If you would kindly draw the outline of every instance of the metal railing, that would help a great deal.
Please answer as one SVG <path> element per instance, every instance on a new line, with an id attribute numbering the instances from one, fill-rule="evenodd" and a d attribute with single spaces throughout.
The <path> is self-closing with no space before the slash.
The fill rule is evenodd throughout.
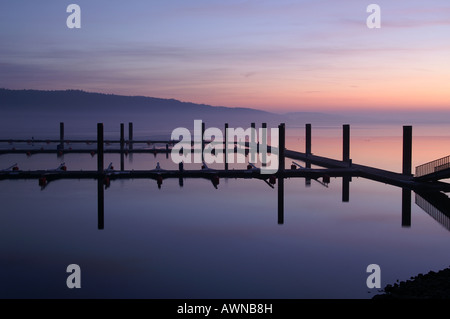
<path id="1" fill-rule="evenodd" d="M 424 164 L 416 167 L 416 172 L 415 176 L 418 177 L 427 175 L 436 172 L 450 168 L 450 156 L 446 156 L 437 160 L 427 163 Z"/>

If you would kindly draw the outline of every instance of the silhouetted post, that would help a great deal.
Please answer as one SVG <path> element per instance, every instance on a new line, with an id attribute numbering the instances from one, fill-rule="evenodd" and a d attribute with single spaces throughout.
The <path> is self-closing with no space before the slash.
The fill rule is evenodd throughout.
<path id="1" fill-rule="evenodd" d="M 305 129 L 305 152 L 306 156 L 308 156 L 312 154 L 311 152 L 312 146 L 312 133 L 311 124 L 306 124 Z M 305 185 L 306 187 L 310 187 L 311 185 L 311 178 L 305 178 Z M 309 162 L 305 162 L 306 167 L 307 169 L 311 168 L 311 163 Z"/>
<path id="2" fill-rule="evenodd" d="M 267 142 L 267 123 L 262 123 L 262 131 L 261 140 L 262 152 L 260 146 L 259 151 L 261 151 L 262 156 L 261 160 L 262 162 L 262 166 L 266 166 L 267 158 L 267 151 L 268 147 Z"/>
<path id="3" fill-rule="evenodd" d="M 103 123 L 98 123 L 97 126 L 97 155 L 98 163 L 97 161 L 98 173 L 99 175 L 103 175 L 104 169 L 104 144 L 103 127 Z"/>
<path id="4" fill-rule="evenodd" d="M 255 137 L 256 130 L 256 126 L 254 122 L 252 123 L 251 124 L 251 130 L 249 147 L 250 149 L 250 161 L 251 163 L 255 163 L 256 157 L 256 135 Z"/>
<path id="5" fill-rule="evenodd" d="M 129 122 L 129 149 L 132 150 L 133 148 L 133 142 L 132 144 L 133 138 L 133 123 L 131 122 Z"/>
<path id="6" fill-rule="evenodd" d="M 225 123 L 225 127 L 224 142 L 224 156 L 225 156 L 224 160 L 225 166 L 225 170 L 228 170 L 228 156 L 229 152 L 228 137 L 228 123 Z"/>
<path id="7" fill-rule="evenodd" d="M 205 144 L 204 135 L 206 128 L 205 124 L 206 123 L 202 122 L 202 130 L 201 135 L 202 133 L 201 139 L 202 143 L 201 141 L 202 148 L 201 146 L 201 153 L 202 163 L 204 160 L 204 154 Z"/>
<path id="8" fill-rule="evenodd" d="M 100 230 L 104 229 L 104 181 L 103 177 L 98 176 L 100 177 L 97 179 L 98 193 L 98 229 Z"/>
<path id="9" fill-rule="evenodd" d="M 310 155 L 311 153 L 311 124 L 306 124 L 305 131 L 305 149 L 306 147 L 305 151 L 306 155 Z"/>
<path id="10" fill-rule="evenodd" d="M 103 189 L 104 182 L 104 175 L 103 177 L 104 170 L 104 144 L 103 127 L 103 123 L 97 123 L 97 157 L 98 161 L 97 163 L 98 179 L 97 177 L 98 185 L 98 229 L 104 229 L 104 187 Z"/>
<path id="11" fill-rule="evenodd" d="M 350 161 L 350 125 L 346 124 L 344 125 L 343 126 L 343 161 L 349 163 Z"/>
<path id="12" fill-rule="evenodd" d="M 168 159 L 169 153 L 169 146 L 166 142 L 166 159 Z"/>
<path id="13" fill-rule="evenodd" d="M 350 186 L 351 177 L 347 176 L 343 176 L 342 181 L 342 202 L 349 202 Z"/>
<path id="14" fill-rule="evenodd" d="M 278 142 L 279 151 L 278 184 L 278 224 L 284 224 L 284 181 L 285 159 L 285 124 L 281 123 L 278 128 L 279 128 L 279 144 Z"/>
<path id="15" fill-rule="evenodd" d="M 63 150 L 64 148 L 64 123 L 62 122 L 60 122 L 60 144 L 58 148 L 58 149 Z"/>
<path id="16" fill-rule="evenodd" d="M 402 189 L 402 227 L 410 227 L 411 225 L 411 190 L 403 188 Z"/>
<path id="17" fill-rule="evenodd" d="M 283 123 L 281 123 L 278 128 L 279 128 L 279 163 L 278 172 L 283 174 L 285 169 L 285 124 Z"/>
<path id="18" fill-rule="evenodd" d="M 412 126 L 403 126 L 403 169 L 402 173 L 405 175 L 411 175 L 412 169 Z"/>
<path id="19" fill-rule="evenodd" d="M 120 159 L 121 171 L 124 171 L 124 145 L 125 141 L 124 128 L 124 123 L 121 123 L 120 126 Z"/>

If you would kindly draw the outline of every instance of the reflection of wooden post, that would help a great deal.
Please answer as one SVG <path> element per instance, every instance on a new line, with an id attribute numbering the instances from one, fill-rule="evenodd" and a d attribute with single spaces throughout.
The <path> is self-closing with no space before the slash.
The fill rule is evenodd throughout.
<path id="1" fill-rule="evenodd" d="M 306 155 L 310 155 L 311 153 L 311 124 L 306 124 L 306 128 L 305 133 L 306 135 L 305 140 L 306 138 L 305 145 L 305 151 Z"/>
<path id="2" fill-rule="evenodd" d="M 347 125 L 343 125 L 343 161 L 349 163 L 350 159 L 350 125 L 346 124 Z"/>
<path id="3" fill-rule="evenodd" d="M 342 202 L 349 202 L 350 186 L 351 177 L 347 176 L 343 176 L 342 181 Z"/>
<path id="4" fill-rule="evenodd" d="M 228 123 L 225 123 L 225 127 L 224 142 L 224 156 L 225 170 L 228 170 L 228 155 L 229 151 L 228 138 Z"/>
<path id="5" fill-rule="evenodd" d="M 98 174 L 103 174 L 104 170 L 104 146 L 103 127 L 103 123 L 98 123 L 97 126 L 97 160 L 98 158 L 97 164 Z"/>
<path id="6" fill-rule="evenodd" d="M 402 227 L 410 227 L 411 225 L 411 190 L 403 188 L 402 189 Z"/>
<path id="7" fill-rule="evenodd" d="M 278 179 L 278 224 L 280 225 L 284 224 L 284 178 L 283 176 L 279 176 Z"/>
<path id="8" fill-rule="evenodd" d="M 403 126 L 403 172 L 401 172 L 405 175 L 411 175 L 412 169 L 412 126 Z"/>
<path id="9" fill-rule="evenodd" d="M 121 171 L 124 171 L 124 145 L 125 141 L 124 132 L 124 123 L 121 123 L 120 126 L 120 153 Z"/>
<path id="10" fill-rule="evenodd" d="M 99 177 L 97 181 L 98 191 L 98 229 L 100 230 L 104 229 L 104 186 L 103 188 L 104 181 L 103 177 Z"/>

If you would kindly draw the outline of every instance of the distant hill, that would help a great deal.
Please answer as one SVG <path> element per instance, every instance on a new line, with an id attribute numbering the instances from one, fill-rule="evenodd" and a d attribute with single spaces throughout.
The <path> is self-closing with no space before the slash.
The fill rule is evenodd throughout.
<path id="1" fill-rule="evenodd" d="M 95 122 L 103 122 L 115 127 L 120 123 L 127 122 L 134 122 L 137 126 L 164 131 L 169 131 L 176 127 L 192 127 L 194 119 L 203 120 L 208 126 L 223 127 L 224 123 L 229 123 L 230 127 L 249 127 L 251 122 L 255 122 L 258 128 L 265 121 L 269 127 L 275 127 L 281 123 L 285 123 L 289 127 L 304 127 L 305 123 L 310 123 L 314 126 L 340 126 L 344 124 L 394 124 L 437 123 L 446 122 L 449 117 L 449 112 L 374 112 L 343 112 L 335 114 L 316 112 L 294 112 L 283 114 L 279 114 L 248 108 L 235 108 L 183 102 L 178 100 L 139 96 L 128 96 L 87 92 L 79 90 L 55 90 L 51 91 L 37 90 L 20 90 L 0 89 L 0 124 L 8 128 L 21 126 L 30 123 L 34 126 L 52 126 L 60 121 L 77 123 L 77 126 L 95 127 Z"/>
<path id="2" fill-rule="evenodd" d="M 0 89 L 0 107 L 14 107 L 37 108 L 49 110 L 62 109 L 66 111 L 73 109 L 79 110 L 106 107 L 111 110 L 123 110 L 125 107 L 128 110 L 140 110 L 165 111 L 169 109 L 172 111 L 186 111 L 199 110 L 203 111 L 220 110 L 226 110 L 230 108 L 183 102 L 173 99 L 164 99 L 151 97 L 137 96 L 128 96 L 109 94 L 87 92 L 79 90 L 55 90 L 51 91 L 35 90 L 18 90 Z M 241 108 L 233 109 L 234 110 L 248 111 L 260 113 L 264 112 L 259 110 Z"/>
<path id="3" fill-rule="evenodd" d="M 95 118 L 102 121 L 106 118 L 118 117 L 124 120 L 145 121 L 153 126 L 162 126 L 167 124 L 176 125 L 184 125 L 191 124 L 194 119 L 199 119 L 221 128 L 225 122 L 235 125 L 248 126 L 252 122 L 260 123 L 266 122 L 270 125 L 277 125 L 283 122 L 291 122 L 296 126 L 304 125 L 305 121 L 322 122 L 336 119 L 336 116 L 321 113 L 305 112 L 291 113 L 284 115 L 248 108 L 234 108 L 184 102 L 178 100 L 139 96 L 127 96 L 87 92 L 79 90 L 55 90 L 51 91 L 35 90 L 18 90 L 0 89 L 0 111 L 16 112 L 40 115 L 46 113 L 50 113 L 54 116 L 67 117 L 78 117 Z"/>

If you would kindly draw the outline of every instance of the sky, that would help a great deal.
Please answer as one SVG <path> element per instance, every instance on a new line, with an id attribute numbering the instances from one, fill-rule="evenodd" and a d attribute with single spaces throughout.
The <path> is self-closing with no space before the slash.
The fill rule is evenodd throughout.
<path id="1" fill-rule="evenodd" d="M 450 109 L 450 2 L 446 0 L 369 0 L 270 0 L 163 0 L 122 1 L 111 0 L 33 1 L 18 0 L 0 2 L 0 87 L 12 89 L 78 89 L 94 92 L 148 96 L 221 106 L 254 108 L 276 112 L 335 110 L 446 110 Z M 81 29 L 69 29 L 66 24 L 67 16 L 66 8 L 73 2 L 81 7 Z M 366 22 L 370 14 L 365 10 L 373 2 L 381 8 L 381 28 L 368 28 Z"/>

